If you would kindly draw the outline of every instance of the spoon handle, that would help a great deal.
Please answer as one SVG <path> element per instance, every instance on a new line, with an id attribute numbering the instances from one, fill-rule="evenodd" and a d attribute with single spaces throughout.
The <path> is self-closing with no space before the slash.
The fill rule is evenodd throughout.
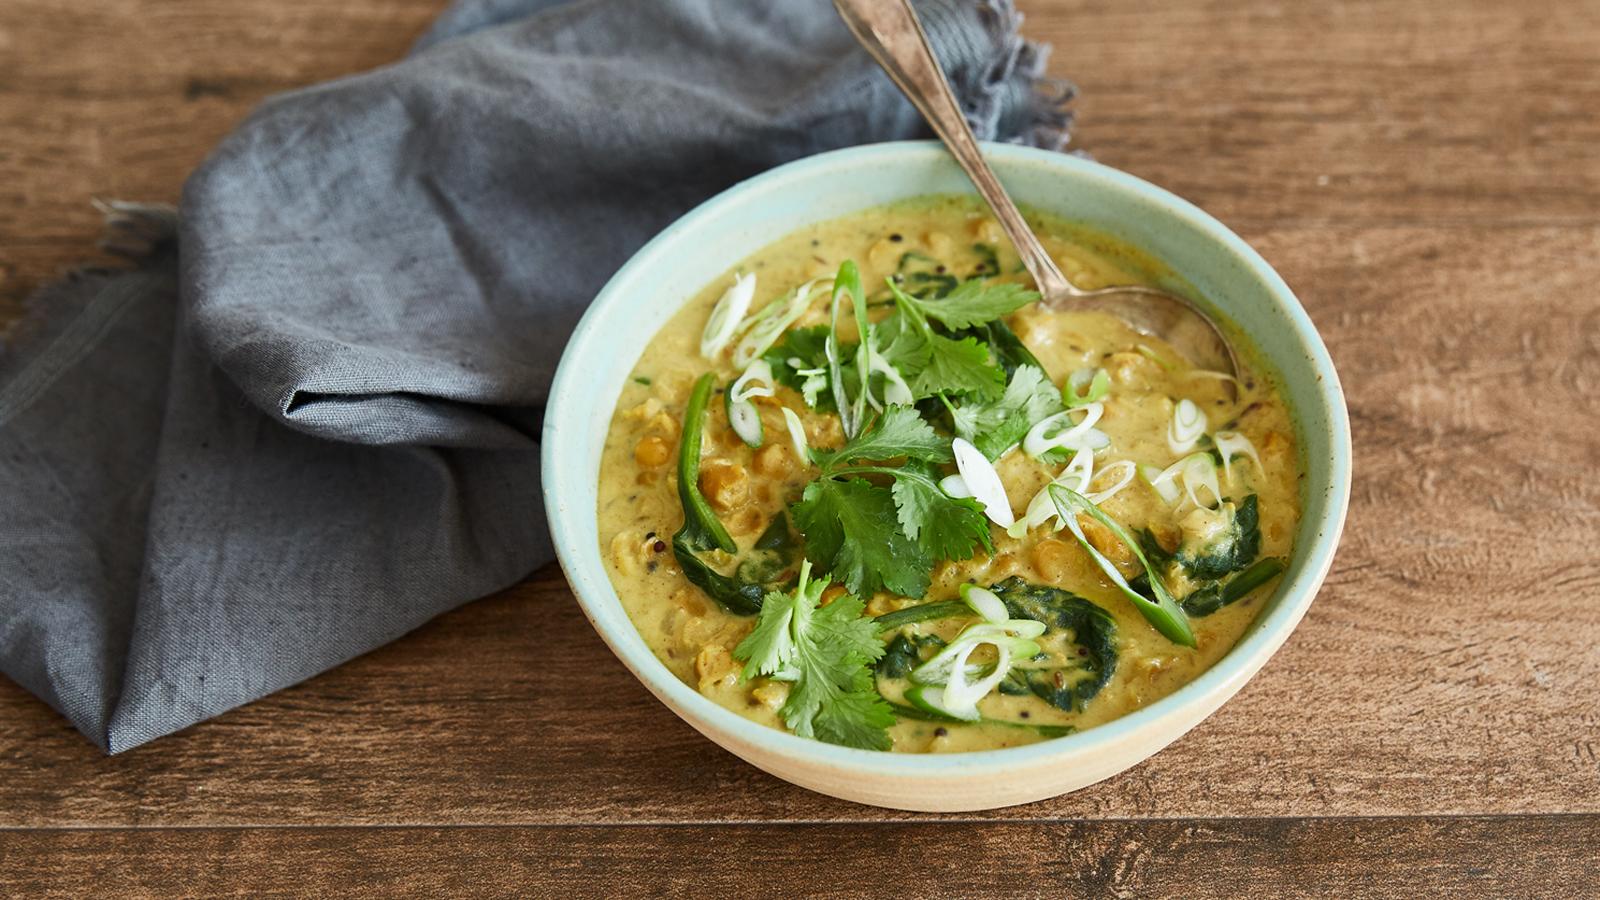
<path id="1" fill-rule="evenodd" d="M 991 208 L 1041 292 L 1047 298 L 1077 293 L 1035 236 L 985 160 L 908 0 L 834 0 L 835 6 L 854 35 L 926 119 Z"/>

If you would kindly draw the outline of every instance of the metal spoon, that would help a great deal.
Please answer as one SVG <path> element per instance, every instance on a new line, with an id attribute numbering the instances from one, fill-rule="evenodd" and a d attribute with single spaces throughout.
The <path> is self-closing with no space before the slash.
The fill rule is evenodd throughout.
<path id="1" fill-rule="evenodd" d="M 1156 288 L 1140 285 L 1113 286 L 1094 290 L 1082 290 L 1071 283 L 1044 249 L 986 162 L 908 0 L 833 0 L 853 34 L 918 109 L 985 199 L 1049 306 L 1098 309 L 1116 315 L 1138 331 L 1161 338 L 1201 368 L 1236 376 L 1237 366 L 1233 350 L 1215 323 L 1189 300 Z"/>

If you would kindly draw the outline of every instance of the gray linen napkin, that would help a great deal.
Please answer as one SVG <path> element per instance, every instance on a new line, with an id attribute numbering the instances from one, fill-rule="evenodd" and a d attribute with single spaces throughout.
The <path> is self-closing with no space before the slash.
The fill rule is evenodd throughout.
<path id="1" fill-rule="evenodd" d="M 453 6 L 402 63 L 267 100 L 188 181 L 180 215 L 124 204 L 111 209 L 112 225 L 139 261 L 131 270 L 82 273 L 35 298 L 32 316 L 0 353 L 0 670 L 46 701 L 104 750 L 117 753 L 297 682 L 399 636 L 443 611 L 510 585 L 552 558 L 538 487 L 538 418 L 563 344 L 589 299 L 636 247 L 703 199 L 766 168 L 827 149 L 925 134 L 912 109 L 855 45 L 825 0 L 494 0 Z M 1044 50 L 1021 40 L 1009 0 L 922 0 L 925 21 L 980 134 L 1059 148 L 1066 141 L 1066 85 L 1040 82 Z"/>

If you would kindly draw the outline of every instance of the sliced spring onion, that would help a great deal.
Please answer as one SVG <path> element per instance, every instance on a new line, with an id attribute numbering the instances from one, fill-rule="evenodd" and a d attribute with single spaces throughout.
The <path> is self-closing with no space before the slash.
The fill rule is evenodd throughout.
<path id="1" fill-rule="evenodd" d="M 802 368 L 797 365 L 798 360 L 793 360 L 790 367 L 795 369 L 796 374 L 804 377 L 801 387 L 801 391 L 807 405 L 815 408 L 817 404 L 820 393 L 828 384 L 827 370 L 823 368 Z"/>
<path id="2" fill-rule="evenodd" d="M 1011 661 L 1011 648 L 1002 642 L 996 645 L 998 658 L 993 671 L 976 682 L 967 682 L 965 660 L 976 648 L 976 644 L 967 648 L 952 668 L 950 679 L 942 690 L 941 705 L 952 714 L 967 721 L 975 721 L 981 717 L 976 704 L 996 687 L 1009 672 Z"/>
<path id="3" fill-rule="evenodd" d="M 980 717 L 976 704 L 996 688 L 1009 672 L 1013 659 L 1030 659 L 1042 651 L 1035 639 L 1045 632 L 1044 623 L 1029 619 L 1004 620 L 1004 605 L 995 595 L 981 588 L 969 586 L 963 588 L 963 597 L 986 618 L 996 610 L 981 610 L 991 602 L 999 608 L 1000 621 L 989 621 L 969 627 L 931 659 L 910 672 L 910 679 L 916 685 L 906 695 L 913 703 L 967 721 L 975 721 Z M 997 654 L 997 662 L 990 668 L 969 665 L 968 661 L 972 653 L 983 644 L 993 645 Z M 968 676 L 979 676 L 979 681 L 969 683 Z"/>
<path id="4" fill-rule="evenodd" d="M 980 643 L 1003 644 L 1009 647 L 1017 658 L 1027 659 L 1039 654 L 1040 648 L 1035 639 L 1045 632 L 1044 623 L 1029 619 L 1014 619 L 999 623 L 981 623 L 970 626 L 934 656 L 913 670 L 909 677 L 914 683 L 931 684 L 943 684 L 948 680 L 958 657 L 963 657 L 963 651 Z"/>
<path id="5" fill-rule="evenodd" d="M 734 400 L 734 392 L 730 389 L 725 396 L 726 412 L 731 428 L 745 444 L 752 448 L 760 448 L 764 441 L 764 430 L 760 415 L 754 404 L 748 401 L 739 402 Z"/>
<path id="6" fill-rule="evenodd" d="M 1104 414 L 1103 403 L 1093 402 L 1082 406 L 1049 416 L 1033 426 L 1023 440 L 1023 449 L 1030 456 L 1039 457 L 1053 450 L 1059 449 L 1082 450 L 1086 449 L 1097 450 L 1109 446 L 1110 440 L 1106 434 L 1093 427 Z M 1082 413 L 1082 418 L 1074 425 L 1071 417 L 1076 413 Z"/>
<path id="7" fill-rule="evenodd" d="M 1015 519 L 1000 476 L 986 456 L 967 440 L 958 437 L 953 440 L 952 448 L 958 469 L 963 480 L 975 499 L 984 507 L 985 513 L 991 521 L 1004 528 L 1014 524 Z"/>
<path id="8" fill-rule="evenodd" d="M 811 280 L 765 306 L 749 320 L 743 337 L 733 350 L 733 365 L 742 370 L 767 351 L 788 328 L 805 313 L 817 296 L 827 289 L 827 280 Z"/>
<path id="9" fill-rule="evenodd" d="M 1174 454 L 1181 454 L 1189 452 L 1205 432 L 1208 424 L 1205 414 L 1192 400 L 1185 398 L 1179 400 L 1174 408 L 1173 415 L 1167 430 L 1167 440 L 1169 447 Z"/>
<path id="10" fill-rule="evenodd" d="M 1175 365 L 1167 360 L 1155 350 L 1146 344 L 1141 343 L 1136 345 L 1135 350 L 1142 355 L 1156 363 L 1164 370 L 1170 372 L 1174 371 Z"/>
<path id="11" fill-rule="evenodd" d="M 732 385 L 729 392 L 736 402 L 744 402 L 754 397 L 771 397 L 775 395 L 774 379 L 770 364 L 764 360 L 755 360 Z"/>
<path id="12" fill-rule="evenodd" d="M 914 685 L 905 692 L 905 698 L 916 710 L 953 722 L 972 722 L 981 721 L 981 715 L 964 715 L 965 711 L 952 710 L 947 704 L 942 687 L 929 685 Z M 977 713 L 975 706 L 971 713 Z"/>
<path id="13" fill-rule="evenodd" d="M 1070 409 L 1079 407 L 1102 400 L 1110 391 L 1110 376 L 1104 368 L 1082 368 L 1071 373 L 1063 386 L 1061 394 L 1063 405 Z"/>
<path id="14" fill-rule="evenodd" d="M 747 313 L 755 292 L 756 278 L 753 273 L 743 273 L 736 276 L 734 284 L 726 290 L 713 309 L 701 337 L 700 352 L 703 357 L 713 360 L 736 334 Z"/>
<path id="15" fill-rule="evenodd" d="M 971 583 L 960 586 L 960 597 L 987 622 L 997 624 L 1005 623 L 1009 618 L 1009 614 L 1004 604 L 997 595 L 990 591 Z"/>
<path id="16" fill-rule="evenodd" d="M 1196 646 L 1196 640 L 1183 611 L 1143 552 L 1138 543 L 1126 529 L 1082 495 L 1062 486 L 1053 486 L 1049 489 L 1061 517 L 1085 551 L 1093 558 L 1107 578 L 1133 603 L 1156 630 L 1175 643 L 1191 647 Z M 1135 591 L 1112 562 L 1089 542 L 1078 519 L 1078 513 L 1086 514 L 1104 526 L 1125 545 L 1142 567 L 1156 600 L 1152 601 Z"/>
<path id="17" fill-rule="evenodd" d="M 915 401 L 915 397 L 899 370 L 880 356 L 874 346 L 871 357 L 870 372 L 884 375 L 884 403 L 890 405 L 912 405 Z"/>
<path id="18" fill-rule="evenodd" d="M 1189 500 L 1197 506 L 1213 507 L 1222 500 L 1215 465 L 1209 453 L 1200 452 L 1184 457 L 1164 470 L 1158 470 L 1152 466 L 1140 466 L 1139 473 L 1158 493 L 1167 503 L 1177 505 L 1186 492 Z M 1210 492 L 1213 499 L 1211 504 L 1201 503 L 1199 493 L 1202 488 Z"/>
<path id="19" fill-rule="evenodd" d="M 958 474 L 952 474 L 942 479 L 939 483 L 940 488 L 947 496 L 957 499 L 971 498 L 973 495 L 964 478 Z"/>
<path id="20" fill-rule="evenodd" d="M 1170 505 L 1177 503 L 1182 495 L 1181 487 L 1176 483 L 1181 462 L 1165 470 L 1152 465 L 1140 465 L 1138 470 L 1141 478 L 1154 489 L 1162 499 Z"/>
<path id="21" fill-rule="evenodd" d="M 1182 468 L 1181 475 L 1187 497 L 1197 507 L 1214 508 L 1222 503 L 1216 464 L 1208 453 L 1194 453 L 1181 461 Z M 1202 488 L 1210 493 L 1212 498 L 1211 503 L 1201 503 L 1200 492 Z"/>
<path id="22" fill-rule="evenodd" d="M 1030 530 L 1044 524 L 1057 515 L 1055 505 L 1049 496 L 1048 489 L 1052 483 L 1065 486 L 1082 493 L 1087 493 L 1093 477 L 1094 454 L 1092 450 L 1085 449 L 1076 452 L 1065 468 L 1048 484 L 1037 492 L 1030 502 L 1022 519 L 1006 530 L 1009 536 L 1020 539 Z"/>
<path id="23" fill-rule="evenodd" d="M 751 398 L 775 396 L 771 366 L 764 360 L 756 360 L 729 388 L 725 395 L 726 412 L 730 425 L 738 436 L 750 447 L 759 448 L 764 440 L 762 420 Z"/>
<path id="24" fill-rule="evenodd" d="M 811 461 L 808 442 L 803 425 L 795 412 L 787 407 L 782 407 L 781 409 L 790 438 L 793 450 L 801 465 L 808 465 Z"/>
<path id="25" fill-rule="evenodd" d="M 1113 483 L 1108 487 L 1093 492 L 1081 491 L 1092 502 L 1098 504 L 1103 503 L 1119 492 L 1132 481 L 1136 473 L 1137 468 L 1131 460 L 1120 460 L 1101 468 L 1095 475 L 1094 480 L 1099 481 L 1109 473 L 1116 472 Z"/>
<path id="26" fill-rule="evenodd" d="M 1218 452 L 1221 456 L 1225 479 L 1231 482 L 1231 461 L 1234 456 L 1241 454 L 1247 456 L 1255 465 L 1258 472 L 1264 471 L 1260 458 L 1252 442 L 1241 433 L 1234 431 L 1219 431 L 1213 437 Z"/>

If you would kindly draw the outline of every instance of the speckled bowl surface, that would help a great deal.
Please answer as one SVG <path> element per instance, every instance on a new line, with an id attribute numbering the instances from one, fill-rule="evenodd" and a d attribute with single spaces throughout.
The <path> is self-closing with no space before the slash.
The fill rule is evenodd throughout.
<path id="1" fill-rule="evenodd" d="M 676 309 L 741 259 L 804 225 L 920 195 L 974 192 L 939 144 L 917 142 L 873 145 L 837 151 L 791 163 L 735 186 L 687 214 L 641 249 L 606 285 L 579 324 L 558 368 L 543 428 L 542 484 L 556 551 L 578 600 L 604 641 L 652 693 L 701 733 L 743 759 L 779 777 L 825 794 L 884 807 L 933 811 L 985 810 L 1057 796 L 1114 775 L 1150 757 L 1212 713 L 1259 671 L 1301 620 L 1329 569 L 1346 515 L 1351 475 L 1351 449 L 1345 400 L 1326 348 L 1299 302 L 1276 272 L 1236 235 L 1194 205 L 1130 175 L 1076 157 L 1007 145 L 986 145 L 986 156 L 1019 202 L 1110 233 L 1148 252 L 1193 285 L 1220 317 L 1247 334 L 1257 353 L 1275 373 L 1296 416 L 1305 473 L 1297 550 L 1272 597 L 1235 647 L 1212 668 L 1171 695 L 1108 724 L 1024 747 L 943 755 L 893 754 L 828 745 L 755 724 L 705 698 L 678 679 L 652 654 L 627 617 L 604 568 L 597 529 L 597 483 L 601 452 L 613 409 L 635 360 Z"/>

